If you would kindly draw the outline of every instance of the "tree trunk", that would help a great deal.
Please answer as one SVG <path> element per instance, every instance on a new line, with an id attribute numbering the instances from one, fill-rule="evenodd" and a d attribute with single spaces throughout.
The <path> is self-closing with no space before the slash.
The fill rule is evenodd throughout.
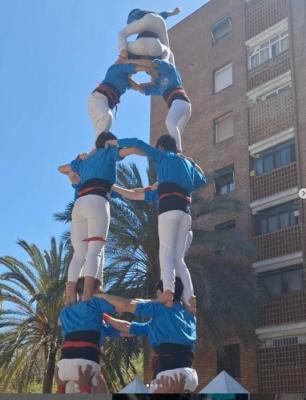
<path id="1" fill-rule="evenodd" d="M 46 372 L 44 376 L 43 384 L 43 388 L 42 392 L 45 393 L 51 393 L 52 391 L 53 380 L 55 368 L 55 364 L 56 358 L 57 349 L 55 348 L 51 345 L 51 346 L 48 351 L 47 366 Z"/>
<path id="2" fill-rule="evenodd" d="M 144 338 L 143 341 L 143 350 L 144 356 L 143 360 L 144 372 L 143 371 L 144 382 L 145 384 L 149 384 L 151 382 L 152 378 L 152 360 L 153 352 L 151 347 L 149 343 L 147 338 Z"/>

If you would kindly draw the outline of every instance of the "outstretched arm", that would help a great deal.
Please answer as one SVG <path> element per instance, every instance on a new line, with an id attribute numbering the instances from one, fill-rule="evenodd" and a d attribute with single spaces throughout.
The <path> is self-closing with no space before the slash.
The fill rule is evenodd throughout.
<path id="1" fill-rule="evenodd" d="M 127 189 L 120 187 L 116 185 L 112 185 L 112 190 L 124 197 L 130 200 L 144 200 L 145 195 L 144 192 L 140 191 L 137 189 Z"/>
<path id="2" fill-rule="evenodd" d="M 130 329 L 131 323 L 127 321 L 123 320 L 116 319 L 106 314 L 103 315 L 103 320 L 108 324 L 112 326 L 115 329 L 123 333 L 128 334 Z"/>
<path id="3" fill-rule="evenodd" d="M 71 169 L 70 164 L 64 164 L 66 165 L 62 165 L 58 167 L 58 171 L 63 174 L 68 175 L 74 172 Z"/>
<path id="4" fill-rule="evenodd" d="M 131 299 L 127 299 L 122 297 L 111 295 L 103 293 L 95 296 L 98 297 L 102 298 L 115 307 L 118 312 L 127 312 L 134 313 L 138 300 Z"/>

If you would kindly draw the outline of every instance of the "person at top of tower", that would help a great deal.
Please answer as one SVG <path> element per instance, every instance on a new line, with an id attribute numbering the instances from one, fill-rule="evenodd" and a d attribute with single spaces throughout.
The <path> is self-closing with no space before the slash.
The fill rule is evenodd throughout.
<path id="1" fill-rule="evenodd" d="M 173 137 L 169 135 L 162 135 L 157 141 L 155 148 L 136 138 L 115 140 L 112 140 L 108 143 L 122 147 L 132 147 L 137 149 L 154 161 L 157 175 L 158 185 L 158 230 L 160 246 L 159 250 L 159 254 L 161 273 L 164 289 L 163 297 L 167 300 L 173 297 L 175 277 L 175 273 L 180 276 L 185 285 L 184 296 L 184 303 L 189 304 L 190 300 L 194 295 L 193 287 L 189 271 L 184 260 L 184 255 L 188 234 L 191 229 L 191 217 L 190 213 L 191 197 L 191 193 L 198 188 L 206 183 L 206 178 L 202 170 L 191 160 L 177 154 L 177 148 L 176 143 Z"/>
<path id="2" fill-rule="evenodd" d="M 129 13 L 126 26 L 120 31 L 118 36 L 119 46 L 119 56 L 124 59 L 131 58 L 153 58 L 160 57 L 174 63 L 173 56 L 169 46 L 169 42 L 165 20 L 168 17 L 176 15 L 181 11 L 179 7 L 176 7 L 173 11 L 167 12 L 163 12 L 159 14 L 153 11 L 134 9 Z M 134 34 L 138 34 L 136 40 L 128 42 L 126 38 Z"/>
<path id="3" fill-rule="evenodd" d="M 137 317 L 144 318 L 147 322 L 125 321 L 112 318 L 106 314 L 103 318 L 105 322 L 124 334 L 147 336 L 155 354 L 152 361 L 152 369 L 153 373 L 150 391 L 155 392 L 155 381 L 164 376 L 184 375 L 185 379 L 185 390 L 192 392 L 195 390 L 198 384 L 198 379 L 196 371 L 192 368 L 193 358 L 193 353 L 196 337 L 196 316 L 188 311 L 181 301 L 183 289 L 183 285 L 180 279 L 176 277 L 175 284 L 174 301 L 167 304 L 162 304 L 157 301 L 137 299 L 128 299 L 116 296 L 105 294 L 98 295 L 116 307 L 117 312 L 131 312 Z M 157 286 L 157 294 L 160 299 L 163 289 L 163 285 L 161 280 Z"/>
<path id="4" fill-rule="evenodd" d="M 80 180 L 72 212 L 71 227 L 71 241 L 74 251 L 74 253 L 68 269 L 68 278 L 66 298 L 67 304 L 73 304 L 76 300 L 76 285 L 82 266 L 85 279 L 83 298 L 85 300 L 89 299 L 92 295 L 94 281 L 97 273 L 99 263 L 103 264 L 99 257 L 103 255 L 103 249 L 108 233 L 110 217 L 109 196 L 112 186 L 116 180 L 116 163 L 129 154 L 133 153 L 133 149 L 120 149 L 110 146 L 106 147 L 105 144 L 108 140 L 117 138 L 110 132 L 104 132 L 97 137 L 96 144 L 96 151 L 90 153 L 87 158 L 82 160 L 78 157 L 69 164 L 63 165 L 58 168 L 59 172 L 68 175 L 73 173 L 79 176 Z"/>
<path id="5" fill-rule="evenodd" d="M 113 315 L 116 309 L 104 299 L 96 297 L 92 297 L 86 301 L 83 301 L 82 295 L 84 288 L 84 278 L 79 278 L 76 285 L 79 301 L 74 304 L 62 309 L 59 316 L 59 322 L 64 340 L 62 345 L 60 361 L 58 363 L 58 379 L 66 385 L 60 389 L 68 393 L 69 391 L 76 392 L 74 382 L 77 382 L 79 378 L 79 369 L 83 370 L 89 366 L 92 368 L 92 385 L 97 386 L 97 378 L 100 373 L 100 367 L 99 363 L 100 357 L 100 348 L 103 344 L 104 339 L 108 336 L 115 337 L 120 336 L 120 332 L 111 327 L 101 320 L 103 313 L 109 313 Z M 95 280 L 93 293 L 99 294 L 99 281 Z"/>
<path id="6" fill-rule="evenodd" d="M 135 63 L 138 67 L 148 68 L 146 72 L 152 76 L 152 81 L 148 83 L 139 84 L 130 79 L 130 85 L 131 89 L 139 91 L 145 95 L 154 96 L 159 96 L 163 97 L 169 110 L 165 122 L 169 134 L 175 138 L 178 150 L 180 153 L 182 150 L 181 136 L 191 116 L 191 102 L 183 86 L 181 77 L 178 70 L 170 63 L 163 60 L 156 59 L 152 61 L 148 60 L 131 60 L 128 62 Z"/>
<path id="7" fill-rule="evenodd" d="M 124 64 L 118 61 L 110 66 L 107 71 L 102 83 L 98 85 L 88 97 L 88 113 L 94 129 L 96 137 L 97 137 L 103 132 L 109 131 L 111 127 L 113 119 L 113 108 L 120 102 L 120 98 L 130 87 L 130 83 L 129 79 L 131 75 L 141 71 L 150 72 L 151 67 L 132 64 L 128 63 Z"/>

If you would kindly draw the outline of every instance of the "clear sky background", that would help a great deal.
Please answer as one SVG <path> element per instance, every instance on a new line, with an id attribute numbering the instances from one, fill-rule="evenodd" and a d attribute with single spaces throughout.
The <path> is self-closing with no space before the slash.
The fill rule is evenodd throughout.
<path id="1" fill-rule="evenodd" d="M 24 258 L 15 242 L 20 238 L 48 249 L 51 236 L 59 237 L 67 227 L 53 220 L 52 214 L 63 209 L 73 196 L 73 192 L 65 177 L 57 173 L 57 165 L 71 161 L 80 151 L 88 151 L 92 146 L 94 135 L 87 113 L 87 96 L 103 78 L 107 69 L 117 58 L 117 33 L 125 24 L 128 12 L 134 8 L 151 9 L 159 12 L 172 9 L 177 6 L 182 7 L 182 13 L 167 20 L 169 28 L 204 4 L 206 0 L 9 0 L 0 0 L 0 135 L 0 169 L 1 173 L 0 200 L 0 256 L 8 255 Z M 149 141 L 149 99 L 131 91 L 122 97 L 112 131 L 120 137 L 137 137 Z"/>

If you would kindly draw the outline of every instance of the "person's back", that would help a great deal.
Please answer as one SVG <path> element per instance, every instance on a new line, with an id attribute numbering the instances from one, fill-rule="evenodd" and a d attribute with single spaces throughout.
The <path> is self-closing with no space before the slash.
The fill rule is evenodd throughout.
<path id="1" fill-rule="evenodd" d="M 73 169 L 80 177 L 80 183 L 81 187 L 86 181 L 93 179 L 103 179 L 107 181 L 112 185 L 116 180 L 116 162 L 120 161 L 121 159 L 116 148 L 110 146 L 106 148 L 99 148 L 94 152 L 89 155 L 87 159 L 83 160 L 74 160 L 71 164 Z"/>
<path id="2" fill-rule="evenodd" d="M 59 318 L 63 338 L 63 342 L 61 352 L 61 357 L 58 366 L 58 372 L 60 380 L 72 382 L 77 380 L 79 367 L 91 366 L 94 374 L 93 379 L 94 384 L 96 384 L 96 375 L 100 373 L 100 347 L 102 344 L 105 336 L 116 336 L 112 332 L 108 331 L 104 326 L 102 322 L 103 313 L 107 313 L 114 314 L 114 307 L 105 300 L 96 297 L 92 297 L 85 301 L 80 301 L 63 309 L 60 313 Z M 78 284 L 84 286 L 84 278 L 80 278 Z M 78 291 L 79 295 L 83 290 L 82 286 Z"/>

